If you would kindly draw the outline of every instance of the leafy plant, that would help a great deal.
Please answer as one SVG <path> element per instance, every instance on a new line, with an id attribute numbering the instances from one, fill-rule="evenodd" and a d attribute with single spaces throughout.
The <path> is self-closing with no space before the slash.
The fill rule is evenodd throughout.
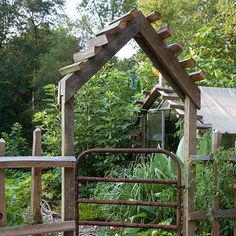
<path id="1" fill-rule="evenodd" d="M 29 155 L 30 151 L 29 145 L 26 139 L 23 134 L 23 130 L 22 126 L 18 123 L 14 123 L 11 129 L 10 133 L 3 132 L 2 135 L 2 136 L 6 143 L 6 155 L 9 156 L 20 156 Z"/>

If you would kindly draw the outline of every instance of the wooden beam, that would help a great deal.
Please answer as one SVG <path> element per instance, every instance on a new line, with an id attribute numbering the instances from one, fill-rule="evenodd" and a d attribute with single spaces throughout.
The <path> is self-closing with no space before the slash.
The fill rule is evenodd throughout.
<path id="1" fill-rule="evenodd" d="M 120 33 L 127 25 L 127 22 L 122 20 L 122 19 L 112 24 L 107 26 L 103 29 L 97 33 L 96 32 L 96 36 L 100 36 L 100 35 L 109 33 L 112 34 Z"/>
<path id="2" fill-rule="evenodd" d="M 96 54 L 100 52 L 102 49 L 102 47 L 98 46 L 92 46 L 82 51 L 78 52 L 73 55 L 73 58 L 75 63 L 83 61 L 92 57 L 96 56 Z"/>
<path id="3" fill-rule="evenodd" d="M 83 68 L 84 64 L 84 62 L 76 62 L 76 63 L 69 65 L 60 69 L 59 70 L 59 71 L 63 76 L 68 74 L 71 73 L 78 71 Z"/>
<path id="4" fill-rule="evenodd" d="M 169 24 L 166 25 L 158 29 L 157 32 L 158 34 L 163 40 L 168 38 L 172 36 L 174 32 L 174 31 L 173 27 Z"/>
<path id="5" fill-rule="evenodd" d="M 156 87 L 158 91 L 162 91 L 166 93 L 175 93 L 175 92 L 172 88 L 159 86 L 157 85 Z"/>
<path id="6" fill-rule="evenodd" d="M 57 232 L 74 231 L 75 227 L 75 225 L 74 221 L 65 221 L 67 222 L 62 222 L 49 224 L 45 224 L 29 225 L 16 226 L 10 227 L 6 227 L 0 228 L 0 235 L 3 236 L 18 236 L 33 235 L 38 234 L 36 235 L 49 233 L 53 232 Z"/>
<path id="7" fill-rule="evenodd" d="M 183 110 L 184 109 L 184 105 L 180 104 L 170 101 L 168 101 L 169 105 L 169 108 L 174 109 L 178 109 Z"/>
<path id="8" fill-rule="evenodd" d="M 142 14 L 141 12 L 139 17 L 140 21 L 140 33 L 134 38 L 140 46 L 145 52 L 151 60 L 155 66 L 169 83 L 170 85 L 183 100 L 185 96 L 189 96 L 197 107 L 200 108 L 200 90 L 195 84 L 189 77 L 187 73 L 180 64 L 167 47 L 165 43 L 161 38 L 156 32 L 155 30 Z"/>
<path id="9" fill-rule="evenodd" d="M 0 230 L 1 228 L 1 227 L 6 226 L 7 222 L 7 215 L 6 206 L 5 189 L 5 169 L 0 169 Z M 2 139 L 0 139 L 0 161 L 5 155 L 5 141 Z"/>
<path id="10" fill-rule="evenodd" d="M 174 54 L 177 54 L 182 52 L 184 47 L 183 43 L 173 43 L 175 44 L 171 44 L 166 47 Z"/>
<path id="11" fill-rule="evenodd" d="M 161 13 L 157 11 L 155 11 L 146 16 L 146 20 L 147 19 L 149 23 L 153 23 L 161 19 Z"/>
<path id="12" fill-rule="evenodd" d="M 75 157 L 73 156 L 68 157 L 62 156 L 49 157 L 39 156 L 11 156 L 13 157 L 6 156 L 8 157 L 4 157 L 0 158 L 0 169 L 5 168 L 33 168 L 31 167 L 38 168 L 58 167 L 68 167 L 72 168 L 75 167 Z"/>
<path id="13" fill-rule="evenodd" d="M 150 108 L 157 99 L 159 95 L 159 93 L 155 85 L 154 87 L 151 91 L 150 94 L 145 100 L 143 104 L 142 109 L 149 110 L 147 109 L 151 109 Z"/>
<path id="14" fill-rule="evenodd" d="M 220 145 L 221 144 L 222 134 L 218 131 L 220 130 L 216 130 L 213 132 L 212 141 L 212 152 L 215 153 L 217 149 Z M 214 218 L 212 222 L 212 228 L 211 235 L 214 236 L 219 236 L 220 234 L 220 223 L 218 218 L 214 216 Z M 214 193 L 213 210 L 214 211 L 219 209 L 219 197 L 217 189 L 215 189 Z M 214 183 L 211 183 L 215 185 L 215 188 L 217 185 L 217 175 Z"/>
<path id="15" fill-rule="evenodd" d="M 169 94 L 163 91 L 158 91 L 161 96 L 161 99 L 166 100 L 171 100 L 171 101 L 175 100 L 179 100 L 180 99 L 179 96 L 178 96 L 174 94 Z"/>
<path id="16" fill-rule="evenodd" d="M 111 41 L 109 36 L 105 34 L 103 34 L 99 36 L 94 38 L 90 39 L 86 44 L 87 47 L 91 47 L 96 46 L 94 47 L 98 46 L 102 46 L 105 45 L 109 43 L 109 41 Z"/>
<path id="17" fill-rule="evenodd" d="M 235 217 L 236 215 L 236 209 L 220 209 L 216 210 L 213 210 L 211 214 L 213 215 L 211 216 L 217 219 L 224 218 L 228 218 Z M 193 221 L 207 219 L 209 218 L 209 212 L 208 212 L 204 210 L 199 210 L 190 212 L 189 211 L 188 220 Z"/>
<path id="18" fill-rule="evenodd" d="M 61 106 L 61 112 L 62 132 L 62 155 L 65 156 L 69 156 L 74 155 L 74 97 L 71 97 L 67 102 L 63 102 Z M 75 203 L 74 197 L 75 195 L 75 188 L 74 184 L 75 176 L 75 169 L 73 168 L 63 168 L 62 171 L 62 221 L 74 220 L 75 212 L 75 207 L 74 209 Z M 73 232 L 71 230 L 70 232 L 64 233 L 64 236 L 73 236 Z M 69 160 L 69 157 L 65 157 L 68 158 Z"/>
<path id="19" fill-rule="evenodd" d="M 33 220 L 34 223 L 38 224 L 42 223 L 41 206 L 42 186 L 42 172 L 41 168 L 32 168 L 31 171 L 32 178 L 31 189 L 31 213 Z M 36 128 L 33 133 L 33 139 L 32 156 L 41 156 L 41 130 L 38 128 Z M 40 236 L 39 234 L 35 236 Z"/>
<path id="20" fill-rule="evenodd" d="M 180 118 L 184 119 L 184 114 L 185 116 L 184 110 L 180 109 L 175 109 L 177 113 L 177 117 Z M 203 118 L 203 116 L 201 115 L 197 115 L 197 120 L 202 120 Z"/>
<path id="21" fill-rule="evenodd" d="M 124 22 L 128 22 L 134 19 L 138 14 L 138 12 L 136 8 L 134 9 L 133 9 L 129 12 L 123 15 L 118 18 L 117 18 L 108 24 L 111 25 L 118 21 L 122 20 Z"/>
<path id="22" fill-rule="evenodd" d="M 204 72 L 202 71 L 199 71 L 195 72 L 189 73 L 190 78 L 195 82 L 197 82 L 205 79 L 206 76 Z"/>
<path id="23" fill-rule="evenodd" d="M 196 62 L 193 58 L 190 58 L 182 60 L 181 59 L 180 63 L 183 68 L 191 68 L 196 66 Z"/>
<path id="24" fill-rule="evenodd" d="M 60 93 L 63 98 L 64 102 L 67 102 L 78 90 L 82 86 L 95 74 L 97 73 L 99 69 L 107 63 L 123 46 L 139 32 L 139 21 L 137 16 L 134 20 L 129 23 L 127 27 L 123 30 L 122 34 L 117 34 L 112 41 L 108 44 L 104 45 L 100 53 L 95 57 L 91 58 L 85 62 L 82 70 L 74 72 L 64 79 L 61 84 L 61 93 Z"/>
<path id="25" fill-rule="evenodd" d="M 185 99 L 185 106 L 184 129 L 184 155 L 185 159 L 184 164 L 184 184 L 185 188 L 184 193 L 184 226 L 183 231 L 185 236 L 195 235 L 195 231 L 196 227 L 195 222 L 188 219 L 189 212 L 194 211 L 195 209 L 194 192 L 195 194 L 195 166 L 191 162 L 191 155 L 196 154 L 196 132 L 197 114 L 197 110 L 196 106 L 188 96 Z"/>

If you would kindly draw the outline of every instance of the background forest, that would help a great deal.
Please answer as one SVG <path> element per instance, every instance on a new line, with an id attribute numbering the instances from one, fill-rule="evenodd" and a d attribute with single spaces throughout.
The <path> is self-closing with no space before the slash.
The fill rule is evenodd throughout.
<path id="1" fill-rule="evenodd" d="M 193 57 L 197 62 L 198 68 L 207 73 L 207 79 L 200 82 L 199 85 L 236 88 L 236 2 L 232 0 L 122 0 L 90 0 L 78 1 L 77 8 L 79 20 L 70 19 L 64 12 L 65 0 L 0 0 L 0 131 L 0 136 L 6 140 L 7 155 L 31 155 L 32 130 L 36 127 L 41 127 L 43 134 L 43 155 L 61 155 L 61 145 L 60 107 L 57 103 L 57 85 L 61 77 L 58 69 L 72 63 L 72 55 L 83 48 L 85 42 L 108 23 L 117 17 L 136 7 L 147 14 L 155 10 L 161 11 L 162 18 L 155 24 L 156 28 L 168 23 L 172 25 L 176 33 L 167 43 L 182 41 L 185 46 L 180 58 Z M 143 90 L 150 89 L 159 80 L 152 72 L 152 64 L 138 48 L 132 57 L 123 59 L 115 57 L 77 93 L 75 100 L 76 117 L 75 128 L 75 141 L 76 155 L 86 149 L 96 147 L 126 147 L 134 144 L 132 137 L 136 129 L 136 124 L 139 107 L 135 102 L 144 96 Z M 8 170 L 7 197 L 13 203 L 8 205 L 9 219 L 9 224 L 19 224 L 27 221 L 27 209 L 30 195 L 29 191 L 30 173 L 26 171 L 20 172 Z M 44 182 L 44 198 L 54 207 L 56 212 L 60 212 L 56 202 L 60 200 L 60 170 L 46 170 L 43 176 Z M 96 173 L 104 174 L 106 169 L 114 170 L 115 166 L 126 168 L 127 176 L 133 175 L 133 167 L 127 168 L 128 164 L 119 157 L 113 157 L 112 161 L 107 159 L 102 166 L 99 162 L 93 163 L 96 167 Z M 131 89 L 131 76 L 134 71 L 138 81 L 135 89 Z M 104 193 L 98 192 L 98 187 L 91 193 L 85 190 L 84 195 L 94 194 L 103 196 Z M 139 170 L 134 170 L 138 177 L 142 171 L 142 166 L 140 162 Z M 85 210 L 85 219 L 88 213 L 93 208 Z M 86 172 L 95 172 L 93 167 Z M 131 192 L 128 188 L 119 191 Z M 107 215 L 114 209 L 107 209 Z M 23 207 L 25 215 L 20 214 Z M 21 194 L 23 188 L 27 194 Z M 172 212 L 165 215 L 171 217 Z M 120 175 L 119 170 L 115 175 Z M 17 187 L 14 180 L 18 182 Z"/>

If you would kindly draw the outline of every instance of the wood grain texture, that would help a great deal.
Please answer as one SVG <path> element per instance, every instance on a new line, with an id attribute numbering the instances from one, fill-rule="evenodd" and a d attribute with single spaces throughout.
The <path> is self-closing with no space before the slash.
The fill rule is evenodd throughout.
<path id="1" fill-rule="evenodd" d="M 195 85 L 193 81 L 191 81 L 186 71 L 182 67 L 175 57 L 167 47 L 163 40 L 161 38 L 156 32 L 155 30 L 142 14 L 140 12 L 140 33 L 141 37 L 140 41 L 135 39 L 139 45 L 142 39 L 141 48 L 145 50 L 145 49 L 154 65 L 160 72 L 169 83 L 179 96 L 183 99 L 186 95 L 189 96 L 197 107 L 200 108 L 200 92 L 199 88 Z"/>
<path id="2" fill-rule="evenodd" d="M 196 154 L 196 132 L 197 114 L 197 110 L 196 106 L 188 96 L 185 99 L 185 106 L 184 129 L 184 159 L 185 157 L 184 166 L 184 183 L 185 187 L 184 194 L 184 226 L 183 231 L 185 236 L 195 235 L 196 226 L 195 222 L 188 219 L 189 212 L 194 211 L 195 209 L 194 195 L 195 193 L 195 167 L 192 163 L 190 166 L 191 159 L 191 155 Z"/>
<path id="3" fill-rule="evenodd" d="M 173 54 L 177 54 L 182 52 L 184 47 L 183 43 L 174 43 L 167 46 L 167 47 Z"/>
<path id="4" fill-rule="evenodd" d="M 100 35 L 100 36 L 90 39 L 86 44 L 87 47 L 100 46 L 105 45 L 109 43 L 109 39 L 108 35 L 104 34 Z"/>
<path id="5" fill-rule="evenodd" d="M 71 156 L 68 158 L 64 156 L 53 157 L 29 156 L 15 156 L 11 157 L 4 157 L 0 158 L 0 168 L 29 168 L 36 167 L 40 168 L 55 167 L 74 167 L 75 165 L 75 157 Z"/>
<path id="6" fill-rule="evenodd" d="M 142 104 L 142 109 L 147 110 L 149 110 L 153 104 L 157 99 L 160 96 L 157 88 L 156 87 L 155 85 L 154 87 L 151 91 L 150 93 L 144 101 L 143 106 Z"/>
<path id="7" fill-rule="evenodd" d="M 74 154 L 74 98 L 73 96 L 70 100 L 65 103 L 63 101 L 61 109 L 62 131 L 62 155 L 65 156 L 70 156 Z M 62 171 L 62 220 L 64 221 L 73 220 L 75 215 L 75 208 L 74 210 L 75 203 L 74 199 L 75 191 L 74 187 L 75 173 L 75 169 L 73 168 L 63 168 Z M 73 236 L 73 232 L 71 230 L 70 232 L 66 232 L 65 231 L 64 236 Z M 68 158 L 69 160 L 69 157 L 65 157 Z"/>
<path id="8" fill-rule="evenodd" d="M 195 82 L 197 82 L 205 79 L 206 76 L 204 72 L 202 71 L 199 71 L 195 72 L 189 73 L 190 78 Z"/>
<path id="9" fill-rule="evenodd" d="M 5 189 L 5 169 L 0 169 L 0 227 L 6 226 L 7 222 L 7 215 L 6 206 Z M 0 161 L 5 155 L 5 141 L 2 139 L 0 139 Z"/>
<path id="10" fill-rule="evenodd" d="M 91 77 L 97 73 L 99 69 L 107 63 L 123 46 L 139 32 L 139 21 L 137 16 L 133 21 L 131 21 L 128 25 L 122 32 L 122 34 L 117 34 L 114 38 L 110 43 L 103 46 L 101 52 L 97 55 L 89 60 L 86 61 L 82 70 L 75 72 L 62 80 L 61 85 L 61 96 L 63 96 L 63 102 L 67 102 Z"/>
<path id="11" fill-rule="evenodd" d="M 157 11 L 155 11 L 151 13 L 146 16 L 146 20 L 147 19 L 149 23 L 153 23 L 156 22 L 156 21 L 161 19 L 161 13 Z"/>
<path id="12" fill-rule="evenodd" d="M 182 60 L 181 59 L 180 63 L 183 68 L 191 68 L 196 66 L 196 62 L 193 58 L 190 58 Z"/>
<path id="13" fill-rule="evenodd" d="M 133 9 L 127 13 L 117 18 L 108 24 L 111 25 L 118 21 L 122 20 L 124 22 L 128 22 L 134 19 L 138 14 L 138 12 L 136 8 L 134 9 Z"/>
<path id="14" fill-rule="evenodd" d="M 41 206 L 42 186 L 42 169 L 40 168 L 32 168 L 31 171 L 32 178 L 31 189 L 31 213 L 33 220 L 34 223 L 38 224 L 42 223 Z M 33 132 L 33 141 L 32 152 L 32 156 L 41 156 L 41 148 L 42 144 L 41 139 L 41 130 L 37 127 Z M 40 234 L 35 235 L 40 236 Z"/>
<path id="15" fill-rule="evenodd" d="M 97 33 L 96 32 L 96 36 L 100 36 L 100 35 L 109 33 L 112 34 L 116 34 L 121 32 L 127 25 L 127 21 L 125 21 L 121 19 L 121 20 L 114 22 L 114 23 L 107 26 L 103 29 Z"/>
<path id="16" fill-rule="evenodd" d="M 74 230 L 75 226 L 74 221 L 65 221 L 67 222 L 62 222 L 50 224 L 46 224 L 28 225 L 16 226 L 10 227 L 6 227 L 0 228 L 0 235 L 3 236 L 18 236 L 33 235 L 37 234 L 37 235 L 41 234 L 45 235 L 47 233 L 56 232 L 69 231 Z"/>
<path id="17" fill-rule="evenodd" d="M 92 57 L 96 56 L 96 54 L 100 52 L 102 48 L 103 47 L 97 46 L 91 46 L 86 49 L 82 51 L 78 52 L 73 55 L 73 58 L 75 63 L 83 61 Z"/>
<path id="18" fill-rule="evenodd" d="M 173 27 L 169 24 L 166 25 L 162 27 L 157 30 L 158 35 L 164 40 L 171 37 L 174 33 L 174 31 Z"/>
<path id="19" fill-rule="evenodd" d="M 76 63 L 69 65 L 60 69 L 59 70 L 60 74 L 63 76 L 68 74 L 71 73 L 78 71 L 83 68 L 84 64 L 84 62 L 76 62 Z"/>

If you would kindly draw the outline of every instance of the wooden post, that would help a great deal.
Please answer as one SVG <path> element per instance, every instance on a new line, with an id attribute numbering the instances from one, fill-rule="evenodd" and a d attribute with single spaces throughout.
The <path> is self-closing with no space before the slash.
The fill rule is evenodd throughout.
<path id="1" fill-rule="evenodd" d="M 5 195 L 5 169 L 0 169 L 0 227 L 6 226 L 7 222 L 6 202 Z M 5 156 L 5 141 L 2 139 L 0 139 L 0 159 L 1 157 L 1 156 Z"/>
<path id="2" fill-rule="evenodd" d="M 215 152 L 220 145 L 222 137 L 222 134 L 218 131 L 220 130 L 216 130 L 213 132 L 212 139 L 212 152 L 215 153 Z M 219 219 L 215 218 L 214 218 L 212 222 L 212 230 L 211 235 L 214 236 L 219 236 L 220 234 L 220 224 Z M 219 208 L 219 197 L 217 191 L 215 191 L 214 196 L 213 208 L 214 210 L 218 210 Z M 216 177 L 217 179 L 217 176 Z"/>
<path id="3" fill-rule="evenodd" d="M 74 124 L 74 98 L 72 97 L 69 101 L 65 102 L 62 102 L 62 155 L 65 156 L 73 156 L 74 154 L 74 130 L 73 132 Z M 74 168 L 63 168 L 62 171 L 62 220 L 64 221 L 69 220 L 73 220 L 75 215 L 74 208 L 75 203 L 74 200 L 74 177 L 75 173 Z M 73 232 L 64 232 L 64 236 L 73 236 Z M 63 98 L 62 101 L 64 100 Z"/>
<path id="4" fill-rule="evenodd" d="M 196 152 L 196 131 L 197 113 L 197 109 L 193 102 L 192 101 L 187 95 L 185 99 L 185 103 L 184 136 L 184 155 L 185 159 L 184 168 L 184 182 L 185 186 L 184 197 L 184 235 L 187 236 L 194 236 L 195 234 L 195 227 L 196 229 L 195 221 L 192 221 L 188 219 L 189 212 L 195 210 L 194 196 L 195 190 L 195 166 L 191 165 L 190 164 L 190 156 L 195 154 Z"/>
<path id="5" fill-rule="evenodd" d="M 146 111 L 142 111 L 141 113 L 140 122 L 141 138 L 141 146 L 142 148 L 146 147 L 146 125 L 147 113 Z"/>
<path id="6" fill-rule="evenodd" d="M 41 202 L 42 188 L 42 172 L 41 168 L 32 168 L 31 171 L 32 178 L 31 189 L 31 213 L 33 220 L 34 224 L 38 224 L 42 223 L 41 206 L 40 207 Z M 41 156 L 41 130 L 38 128 L 36 128 L 33 133 L 33 141 L 32 152 L 32 156 Z"/>

